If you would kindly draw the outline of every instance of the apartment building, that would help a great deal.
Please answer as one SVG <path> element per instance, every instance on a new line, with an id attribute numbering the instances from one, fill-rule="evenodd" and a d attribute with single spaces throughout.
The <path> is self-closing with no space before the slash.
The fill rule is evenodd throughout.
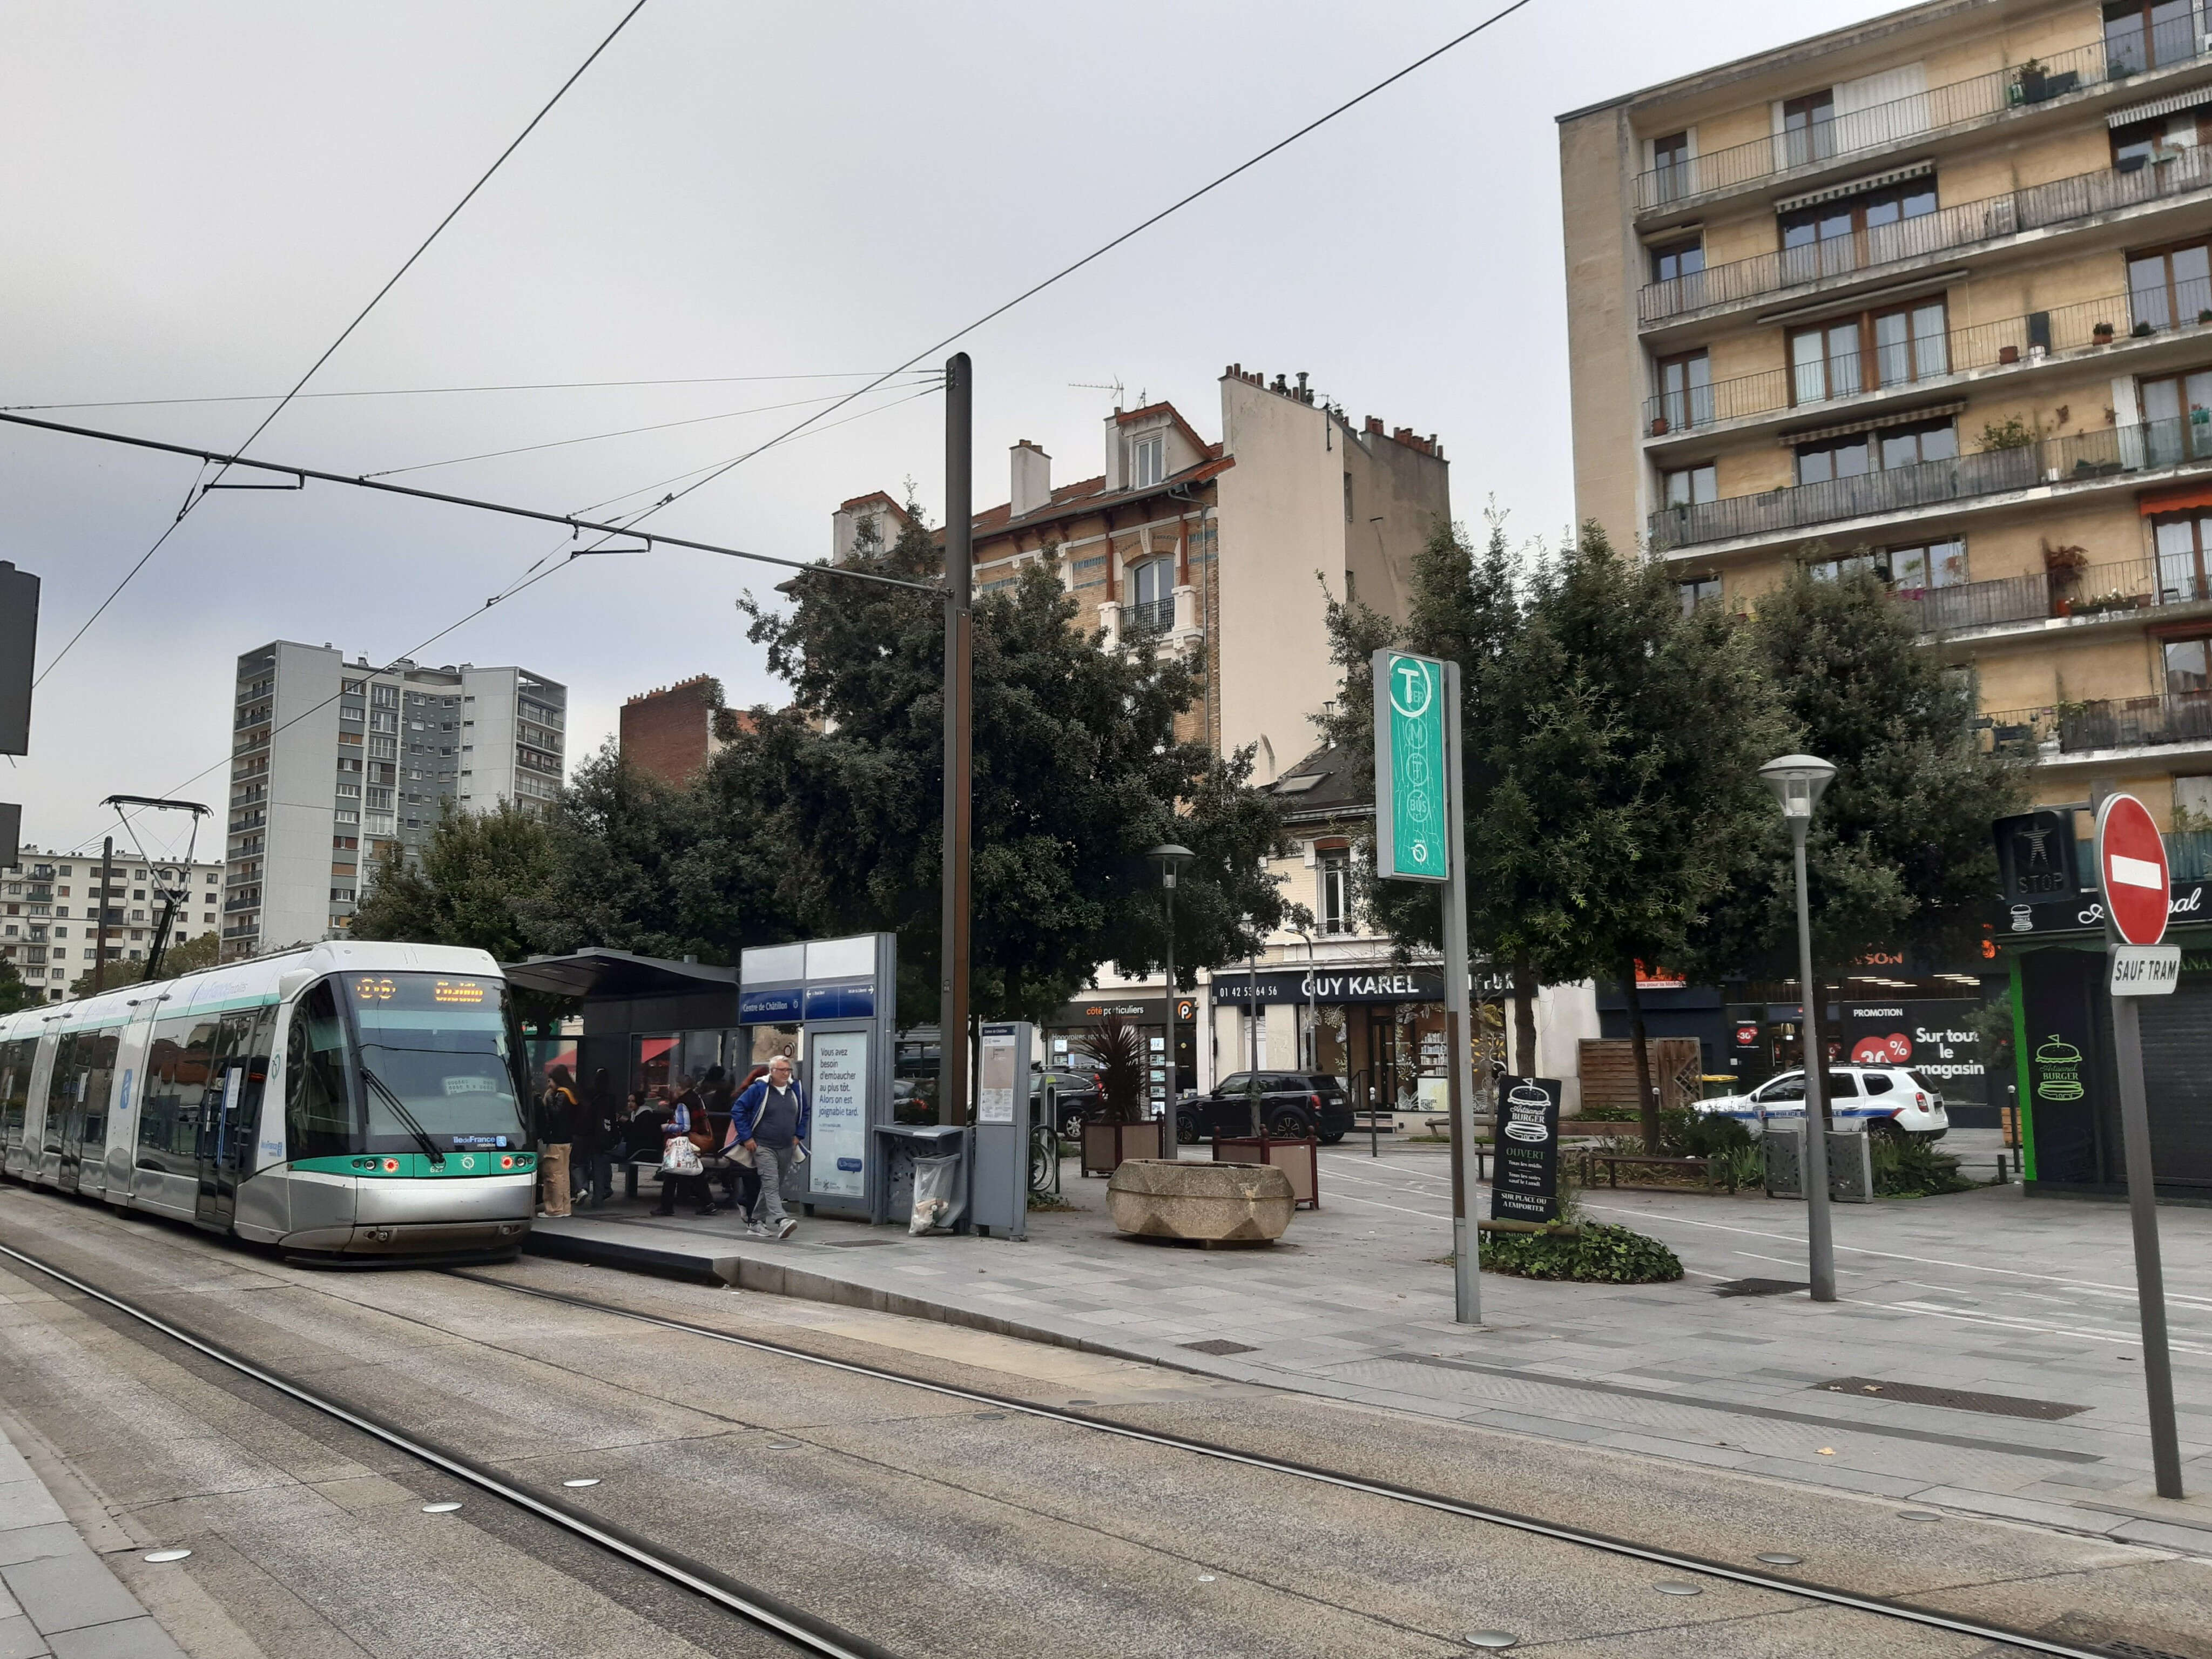
<path id="1" fill-rule="evenodd" d="M 406 660 L 379 667 L 333 648 L 276 641 L 238 659 L 227 844 L 222 938 L 225 957 L 244 957 L 344 932 L 375 860 L 388 847 L 416 856 L 446 809 L 486 810 L 504 799 L 542 810 L 556 799 L 564 775 L 566 688 L 520 667 L 421 666 Z"/>
<path id="2" fill-rule="evenodd" d="M 20 976 L 52 1002 L 66 1000 L 69 986 L 91 969 L 98 952 L 102 862 L 99 855 L 46 852 L 29 843 L 19 848 L 17 863 L 0 868 L 0 961 L 14 964 Z M 141 964 L 146 960 L 167 895 L 179 896 L 168 941 L 172 946 L 217 931 L 222 900 L 221 862 L 149 860 L 118 850 L 109 866 L 112 879 L 105 896 L 108 927 L 106 951 L 110 962 Z"/>
<path id="3" fill-rule="evenodd" d="M 1754 603 L 1794 559 L 1872 567 L 1915 618 L 1924 640 L 1975 683 L 1981 742 L 2030 758 L 2039 800 L 2085 799 L 2096 784 L 2136 791 L 2166 823 L 2212 808 L 2212 19 L 2185 0 L 1936 0 L 1560 118 L 1577 507 L 1674 569 L 1686 602 Z"/>
<path id="4" fill-rule="evenodd" d="M 1079 625 L 1103 630 L 1109 650 L 1145 637 L 1202 659 L 1206 684 L 1188 732 L 1224 751 L 1253 745 L 1261 781 L 1272 781 L 1314 744 L 1312 718 L 1337 694 L 1336 671 L 1329 660 L 1321 577 L 1390 616 L 1405 616 L 1413 556 L 1449 509 L 1448 465 L 1436 440 L 1369 416 L 1358 426 L 1311 389 L 1307 375 L 1266 377 L 1231 364 L 1220 378 L 1220 439 L 1210 441 L 1170 402 L 1157 402 L 1104 417 L 1101 473 L 1055 486 L 1052 456 L 1026 439 L 1012 447 L 1009 501 L 975 515 L 973 573 L 977 593 L 1012 584 L 1022 564 L 1053 557 L 1079 605 Z M 881 492 L 843 502 L 833 518 L 833 554 L 848 556 L 863 525 L 883 543 L 896 539 L 904 509 Z"/>

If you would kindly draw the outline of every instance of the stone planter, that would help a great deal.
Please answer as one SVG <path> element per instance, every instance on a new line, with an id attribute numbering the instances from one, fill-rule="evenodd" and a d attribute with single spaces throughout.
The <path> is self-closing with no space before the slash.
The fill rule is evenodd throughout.
<path id="1" fill-rule="evenodd" d="M 1291 1221 L 1295 1202 L 1290 1180 L 1281 1170 L 1270 1165 L 1134 1159 L 1124 1162 L 1115 1172 L 1109 1186 L 1110 1214 L 1118 1231 L 1141 1237 L 1193 1240 L 1206 1244 L 1269 1243 L 1281 1237 Z"/>
<path id="2" fill-rule="evenodd" d="M 1117 1124 L 1092 1121 L 1083 1122 L 1081 1138 L 1081 1174 L 1086 1177 L 1112 1175 L 1121 1164 L 1132 1158 L 1158 1159 L 1163 1156 L 1162 1129 L 1164 1119 L 1131 1124 Z"/>

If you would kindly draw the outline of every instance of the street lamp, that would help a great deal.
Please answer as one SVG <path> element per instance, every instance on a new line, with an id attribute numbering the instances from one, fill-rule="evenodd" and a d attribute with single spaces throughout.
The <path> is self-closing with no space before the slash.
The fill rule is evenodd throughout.
<path id="1" fill-rule="evenodd" d="M 1802 1002 L 1806 1129 L 1802 1174 L 1808 1208 L 1808 1242 L 1811 1299 L 1834 1302 L 1836 1290 L 1826 1164 L 1824 1068 L 1817 1028 L 1817 987 L 1814 981 L 1808 902 L 1806 847 L 1810 822 L 1818 800 L 1836 772 L 1835 765 L 1811 755 L 1794 754 L 1771 761 L 1759 773 L 1778 799 L 1793 841 Z"/>
<path id="2" fill-rule="evenodd" d="M 1195 856 L 1188 848 L 1170 842 L 1151 848 L 1146 856 L 1159 864 L 1166 896 L 1167 941 L 1165 970 L 1166 1058 L 1166 1097 L 1160 1121 L 1160 1155 L 1164 1158 L 1176 1158 L 1176 1094 L 1178 1090 L 1174 943 L 1174 897 L 1178 871 Z"/>

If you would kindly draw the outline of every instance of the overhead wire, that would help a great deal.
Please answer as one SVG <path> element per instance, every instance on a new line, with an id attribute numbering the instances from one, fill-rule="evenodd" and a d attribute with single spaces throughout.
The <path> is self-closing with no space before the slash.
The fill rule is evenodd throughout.
<path id="1" fill-rule="evenodd" d="M 636 0 L 514 139 L 363 307 L 271 410 L 265 415 L 237 450 L 242 457 L 421 258 L 649 1 Z M 205 485 L 198 482 L 174 520 L 100 603 L 93 614 L 37 676 L 33 685 L 42 684 L 173 534 L 206 493 L 230 470 L 228 464 Z"/>
<path id="2" fill-rule="evenodd" d="M 288 395 L 298 401 L 365 398 L 380 398 L 593 389 L 629 389 L 731 384 L 873 378 L 879 371 L 848 371 L 584 381 L 516 383 L 298 392 Z M 24 412 L 63 412 L 89 409 L 156 407 L 191 404 L 283 401 L 288 393 L 216 395 L 0 404 L 0 410 Z"/>

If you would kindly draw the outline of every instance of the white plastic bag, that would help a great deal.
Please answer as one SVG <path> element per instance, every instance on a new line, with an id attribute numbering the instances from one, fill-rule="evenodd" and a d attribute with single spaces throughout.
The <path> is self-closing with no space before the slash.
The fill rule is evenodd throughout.
<path id="1" fill-rule="evenodd" d="M 914 1202 L 909 1227 L 910 1236 L 921 1236 L 942 1228 L 951 1217 L 960 1160 L 957 1155 L 944 1157 L 916 1157 L 913 1161 L 914 1180 Z"/>
<path id="2" fill-rule="evenodd" d="M 662 1173 L 673 1176 L 690 1176 L 702 1173 L 702 1166 L 697 1149 L 690 1139 L 682 1135 L 669 1139 L 665 1146 L 660 1166 Z"/>

